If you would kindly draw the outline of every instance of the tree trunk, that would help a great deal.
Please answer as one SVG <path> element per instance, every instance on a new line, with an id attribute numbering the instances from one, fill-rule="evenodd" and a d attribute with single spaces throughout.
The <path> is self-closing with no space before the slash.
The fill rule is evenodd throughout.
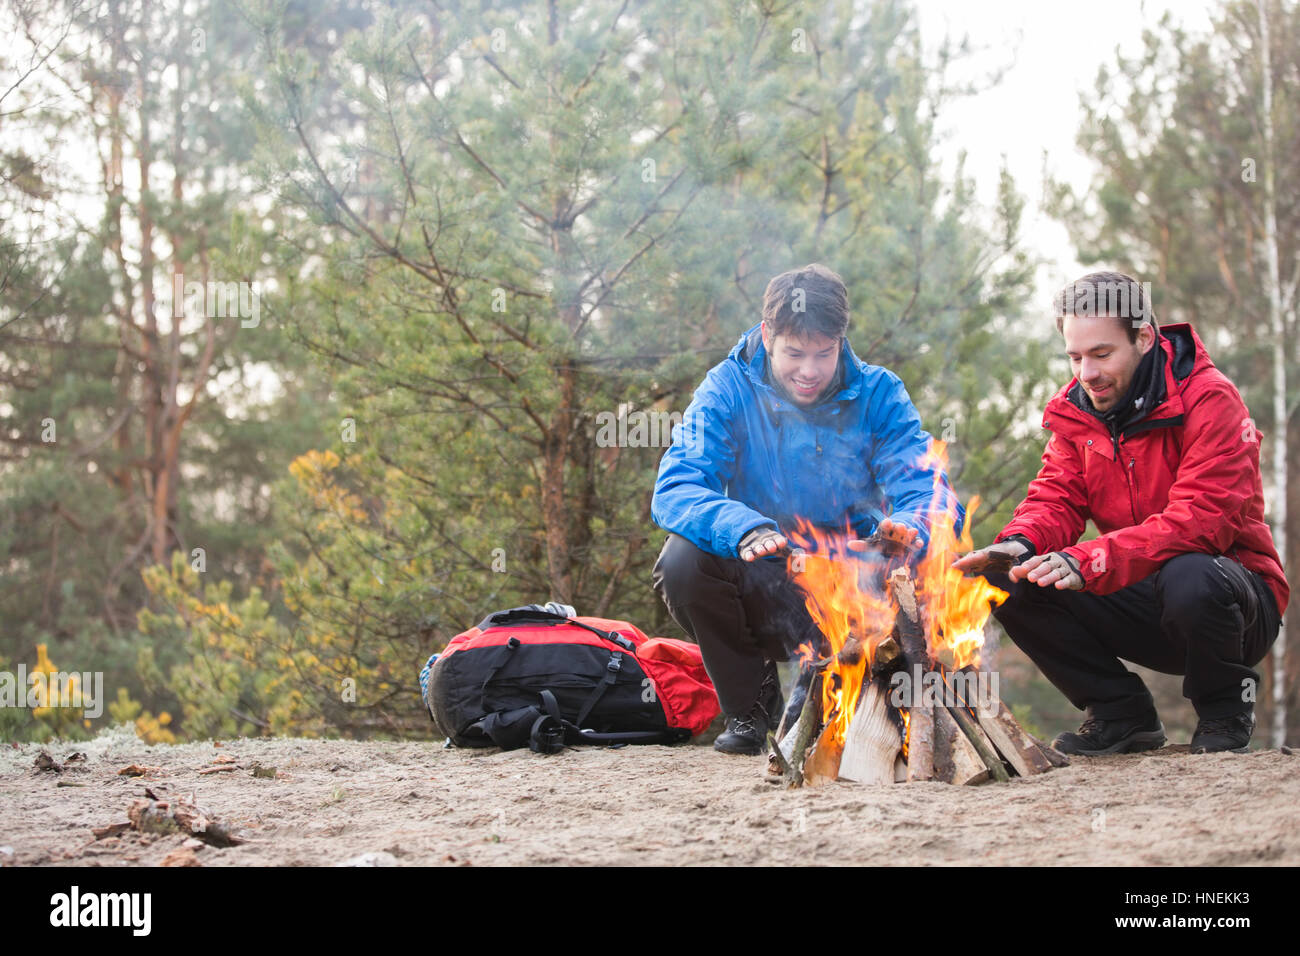
<path id="1" fill-rule="evenodd" d="M 1274 133 L 1270 36 L 1266 0 L 1257 0 L 1261 35 L 1261 67 L 1263 98 L 1262 122 L 1264 145 L 1263 169 L 1264 201 L 1264 247 L 1267 269 L 1267 287 L 1273 346 L 1273 378 L 1272 491 L 1270 504 L 1275 545 L 1283 563 L 1287 561 L 1287 408 L 1286 347 L 1277 231 Z M 1286 742 L 1285 628 L 1283 626 L 1272 649 L 1272 710 L 1271 747 L 1278 748 Z"/>

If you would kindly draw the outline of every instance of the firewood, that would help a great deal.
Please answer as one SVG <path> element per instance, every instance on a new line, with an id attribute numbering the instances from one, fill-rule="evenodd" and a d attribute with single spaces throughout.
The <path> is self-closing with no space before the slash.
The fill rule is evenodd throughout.
<path id="1" fill-rule="evenodd" d="M 903 758 L 901 752 L 895 760 L 894 771 L 894 783 L 908 782 L 908 764 Z"/>
<path id="2" fill-rule="evenodd" d="M 991 772 L 947 708 L 938 706 L 934 711 L 934 778 L 940 781 L 960 785 L 981 783 L 989 779 Z"/>
<path id="3" fill-rule="evenodd" d="M 1028 734 L 1029 737 L 1053 766 L 1058 768 L 1070 766 L 1070 762 L 1069 758 L 1032 734 Z"/>
<path id="4" fill-rule="evenodd" d="M 872 660 L 872 677 L 887 677 L 895 671 L 905 667 L 907 662 L 895 637 L 891 634 L 878 644 L 873 651 Z"/>
<path id="5" fill-rule="evenodd" d="M 798 720 L 780 743 L 779 749 L 788 769 L 789 775 L 788 780 L 791 786 L 800 786 L 804 783 L 802 771 L 807 749 L 821 728 L 821 673 L 815 673 L 807 691 Z"/>
<path id="6" fill-rule="evenodd" d="M 907 760 L 907 782 L 925 781 L 934 779 L 934 742 L 935 720 L 933 708 L 925 706 L 916 706 L 909 709 L 909 720 L 907 734 L 908 755 Z"/>
<path id="7" fill-rule="evenodd" d="M 863 649 L 862 642 L 855 637 L 851 636 L 846 639 L 844 646 L 837 652 L 824 658 L 817 659 L 807 666 L 816 671 L 824 670 L 832 664 L 838 664 L 842 666 L 854 666 L 862 661 Z"/>
<path id="8" fill-rule="evenodd" d="M 768 756 L 769 760 L 767 770 L 767 781 L 774 783 L 779 782 L 783 779 L 792 780 L 794 776 L 793 768 L 789 765 L 781 751 L 780 745 L 775 733 L 769 731 L 767 735 Z"/>
<path id="9" fill-rule="evenodd" d="M 843 749 L 843 745 L 834 739 L 833 727 L 829 725 L 823 728 L 815 744 L 809 748 L 802 769 L 804 786 L 819 786 L 836 780 L 841 766 Z"/>
<path id="10" fill-rule="evenodd" d="M 951 708 L 957 721 L 988 765 L 993 777 L 1003 783 L 1010 779 L 1002 758 L 992 741 L 980 726 L 977 716 L 972 715 L 972 711 L 979 713 L 980 700 L 970 699 L 965 692 L 971 687 L 970 679 L 978 677 L 978 670 L 971 665 L 967 665 L 949 675 L 945 675 L 946 689 L 958 704 Z M 956 679 L 960 674 L 961 680 Z"/>
<path id="11" fill-rule="evenodd" d="M 1018 724 L 1004 703 L 999 700 L 997 712 L 987 715 L 982 711 L 978 711 L 978 722 L 996 748 L 1021 777 L 1028 776 L 1052 769 L 1053 765 L 1050 759 L 1037 744 Z"/>
<path id="12" fill-rule="evenodd" d="M 1007 782 L 1010 778 L 1001 760 L 992 744 L 965 707 L 955 706 L 948 709 L 995 779 L 1001 782 Z"/>
<path id="13" fill-rule="evenodd" d="M 999 754 L 1021 777 L 1043 772 L 1059 765 L 1051 756 L 1041 743 L 1023 730 L 1002 700 L 978 702 L 966 699 L 961 689 L 971 687 L 969 683 L 953 681 L 952 685 L 958 701 L 975 712 L 975 721 Z M 978 672 L 973 666 L 967 665 L 956 672 L 960 674 L 974 675 Z M 1064 755 L 1057 755 L 1064 761 Z"/>
<path id="14" fill-rule="evenodd" d="M 839 779 L 875 784 L 894 782 L 894 765 L 902 745 L 899 731 L 889 713 L 886 686 L 883 681 L 877 679 L 869 682 L 864 686 L 847 732 L 839 767 Z"/>
<path id="15" fill-rule="evenodd" d="M 899 607 L 900 612 L 895 619 L 895 626 L 898 636 L 898 641 L 908 665 L 914 666 L 918 664 L 926 671 L 931 670 L 931 663 L 913 583 L 906 567 L 900 567 L 891 572 L 888 579 L 889 589 Z"/>
<path id="16" fill-rule="evenodd" d="M 835 656 L 839 664 L 846 666 L 854 666 L 861 662 L 864 652 L 863 644 L 858 637 L 850 635 L 841 649 Z"/>
<path id="17" fill-rule="evenodd" d="M 895 624 L 905 664 L 920 668 L 921 672 L 931 670 L 931 663 L 913 583 L 907 569 L 903 567 L 893 570 L 889 577 L 889 588 L 900 608 Z M 908 780 L 913 782 L 934 779 L 934 717 L 932 709 L 919 705 L 909 709 L 908 746 Z M 913 687 L 913 694 L 919 701 L 922 688 Z"/>

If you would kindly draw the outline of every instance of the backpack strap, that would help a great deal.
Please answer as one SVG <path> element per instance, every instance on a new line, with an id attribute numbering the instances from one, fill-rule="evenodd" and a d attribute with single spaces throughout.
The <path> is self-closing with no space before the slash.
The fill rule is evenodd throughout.
<path id="1" fill-rule="evenodd" d="M 560 713 L 557 700 L 551 691 L 543 689 L 540 693 L 544 712 L 535 719 L 531 727 L 529 737 L 529 748 L 537 753 L 550 754 L 559 752 L 564 748 L 566 731 L 577 731 L 577 727 L 564 719 Z"/>
<path id="2" fill-rule="evenodd" d="M 633 731 L 600 733 L 592 730 L 584 730 L 563 718 L 554 694 L 548 690 L 540 692 L 543 712 L 533 722 L 529 736 L 529 748 L 535 752 L 545 754 L 559 753 L 564 747 L 568 738 L 577 737 L 580 742 L 601 745 L 639 743 L 649 744 L 653 743 L 670 744 L 689 739 L 689 731 L 670 729 L 666 731 Z"/>
<path id="3" fill-rule="evenodd" d="M 615 651 L 611 655 L 603 677 L 581 708 L 575 722 L 580 727 L 595 706 L 607 691 L 616 681 L 621 670 L 623 656 L 621 652 Z"/>
<path id="4" fill-rule="evenodd" d="M 512 652 L 522 644 L 517 637 L 511 637 L 501 648 L 491 669 L 480 686 L 480 693 L 485 696 L 487 692 L 487 686 L 512 656 Z"/>
<path id="5" fill-rule="evenodd" d="M 529 623 L 550 625 L 569 624 L 584 629 L 629 651 L 635 652 L 635 644 L 627 638 L 615 631 L 605 631 L 588 625 L 573 618 L 531 606 L 497 612 L 484 619 L 478 626 L 481 631 L 494 627 L 517 626 Z"/>

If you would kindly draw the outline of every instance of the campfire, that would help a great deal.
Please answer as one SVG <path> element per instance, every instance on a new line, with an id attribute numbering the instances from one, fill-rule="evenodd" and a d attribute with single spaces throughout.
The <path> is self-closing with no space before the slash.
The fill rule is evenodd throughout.
<path id="1" fill-rule="evenodd" d="M 998 696 L 996 675 L 979 669 L 984 627 L 993 608 L 1008 595 L 979 577 L 965 577 L 950 564 L 972 548 L 968 526 L 980 500 L 972 498 L 962 535 L 955 533 L 955 514 L 950 510 L 932 511 L 930 545 L 913 572 L 905 556 L 882 540 L 862 558 L 839 555 L 830 536 L 805 524 L 791 537 L 799 546 L 790 555 L 789 568 L 824 639 L 824 647 L 800 647 L 800 672 L 778 730 L 769 737 L 768 779 L 793 786 L 818 785 L 839 779 L 870 784 L 935 780 L 960 785 L 1037 774 L 1069 761 L 1024 731 Z M 943 444 L 936 441 L 934 455 L 943 461 Z"/>

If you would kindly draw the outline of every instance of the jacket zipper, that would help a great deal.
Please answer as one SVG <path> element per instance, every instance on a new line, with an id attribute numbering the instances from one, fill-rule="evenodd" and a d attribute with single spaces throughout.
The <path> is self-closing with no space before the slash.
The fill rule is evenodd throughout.
<path id="1" fill-rule="evenodd" d="M 1135 457 L 1130 458 L 1128 473 L 1131 507 L 1135 524 L 1141 523 L 1138 513 L 1137 491 L 1135 467 Z"/>
<path id="2" fill-rule="evenodd" d="M 1131 513 L 1135 524 L 1140 524 L 1141 520 L 1138 515 L 1135 468 L 1135 458 L 1131 456 L 1126 473 L 1126 482 L 1129 492 Z M 1116 463 L 1122 467 L 1122 450 L 1119 440 L 1119 433 L 1112 423 L 1110 428 Z"/>

